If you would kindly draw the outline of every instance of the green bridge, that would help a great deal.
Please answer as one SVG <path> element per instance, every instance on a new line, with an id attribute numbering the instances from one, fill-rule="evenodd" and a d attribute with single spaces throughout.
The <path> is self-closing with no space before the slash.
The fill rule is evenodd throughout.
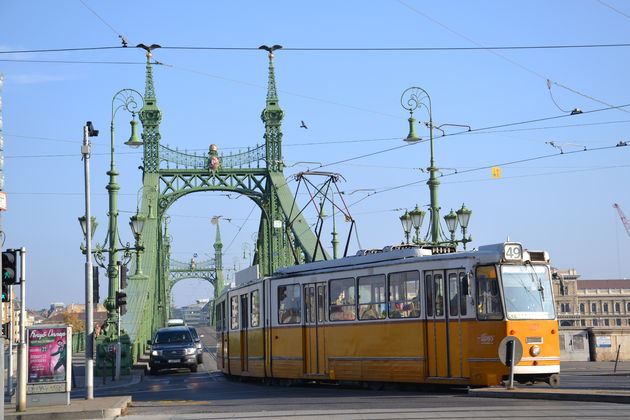
<path id="1" fill-rule="evenodd" d="M 261 117 L 264 124 L 263 143 L 238 154 L 221 154 L 219 145 L 211 145 L 207 154 L 193 154 L 183 153 L 161 143 L 160 126 L 163 116 L 158 104 L 152 69 L 153 64 L 151 50 L 147 49 L 145 92 L 141 97 L 142 105 L 138 113 L 142 126 L 143 161 L 142 166 L 142 200 L 136 218 L 144 221 L 140 236 L 136 236 L 136 253 L 125 291 L 127 295 L 127 311 L 122 317 L 122 369 L 123 373 L 145 352 L 146 344 L 155 330 L 165 325 L 169 316 L 171 287 L 179 280 L 192 277 L 205 279 L 213 285 L 216 297 L 223 285 L 223 274 L 218 225 L 214 264 L 203 262 L 193 269 L 190 265 L 171 263 L 167 212 L 173 203 L 188 194 L 211 191 L 231 192 L 246 196 L 259 206 L 261 213 L 253 263 L 258 265 L 262 276 L 271 275 L 277 268 L 329 257 L 325 252 L 315 252 L 317 240 L 297 206 L 293 194 L 286 183 L 283 168 L 281 125 L 284 113 L 278 102 L 272 48 L 260 47 L 269 51 L 268 80 L 266 100 Z M 107 270 L 109 281 L 109 297 L 104 301 L 109 313 L 105 331 L 97 340 L 96 375 L 105 375 L 112 371 L 113 357 L 106 352 L 118 338 L 115 295 L 118 288 L 117 244 L 109 247 L 110 259 Z M 112 116 L 112 169 L 110 173 L 110 245 L 117 237 L 116 174 L 113 163 L 113 120 Z M 127 99 L 126 108 L 131 111 L 128 104 L 136 105 L 136 101 Z M 118 93 L 137 92 L 131 89 L 126 89 Z"/>

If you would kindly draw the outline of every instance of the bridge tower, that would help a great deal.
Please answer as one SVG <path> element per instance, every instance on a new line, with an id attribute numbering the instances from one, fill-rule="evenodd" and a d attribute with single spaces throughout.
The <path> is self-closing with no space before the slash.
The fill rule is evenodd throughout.
<path id="1" fill-rule="evenodd" d="M 153 78 L 152 56 L 149 50 L 147 56 L 144 104 L 139 116 L 143 126 L 143 181 L 141 214 L 146 217 L 141 239 L 145 246 L 142 268 L 144 275 L 129 283 L 127 290 L 129 307 L 122 324 L 133 342 L 133 355 L 135 360 L 144 350 L 146 341 L 156 329 L 165 325 L 169 306 L 169 254 L 164 222 L 169 208 L 174 202 L 188 194 L 200 192 L 221 191 L 241 194 L 255 202 L 261 210 L 261 214 L 253 264 L 258 265 L 261 277 L 271 275 L 277 268 L 330 257 L 324 252 L 315 252 L 317 240 L 295 202 L 292 192 L 287 186 L 283 170 L 281 125 L 284 117 L 277 94 L 273 52 L 268 53 L 268 73 L 266 103 L 261 115 L 264 126 L 264 144 L 248 148 L 245 152 L 230 154 L 219 154 L 219 138 L 212 143 L 207 154 L 196 154 L 183 153 L 161 144 L 160 125 L 162 113 L 158 107 Z M 215 245 L 216 254 L 222 246 L 219 240 Z M 220 233 L 217 227 L 217 237 L 220 241 Z M 218 281 L 214 290 L 220 290 Z"/>

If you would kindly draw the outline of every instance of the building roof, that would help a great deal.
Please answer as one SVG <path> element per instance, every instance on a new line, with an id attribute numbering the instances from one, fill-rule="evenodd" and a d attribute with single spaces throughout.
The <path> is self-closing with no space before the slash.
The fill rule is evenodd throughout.
<path id="1" fill-rule="evenodd" d="M 615 280 L 577 280 L 577 285 L 578 289 L 630 289 L 630 279 L 619 279 Z"/>

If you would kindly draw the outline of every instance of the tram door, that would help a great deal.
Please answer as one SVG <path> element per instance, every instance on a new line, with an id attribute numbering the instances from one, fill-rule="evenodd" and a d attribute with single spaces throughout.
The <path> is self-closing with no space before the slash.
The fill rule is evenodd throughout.
<path id="1" fill-rule="evenodd" d="M 444 302 L 445 290 L 444 271 L 439 271 L 425 271 L 426 318 L 426 354 L 428 371 L 427 373 L 429 377 L 449 377 L 449 339 L 447 319 L 446 315 Z"/>
<path id="2" fill-rule="evenodd" d="M 305 338 L 304 353 L 305 373 L 308 375 L 321 375 L 326 373 L 326 364 L 324 334 L 324 325 L 326 309 L 326 283 L 311 283 L 304 285 L 304 299 L 305 319 L 304 334 Z"/>
<path id="3" fill-rule="evenodd" d="M 427 318 L 427 352 L 428 376 L 446 378 L 463 376 L 463 331 L 461 323 L 461 317 L 467 315 L 466 298 L 463 286 L 467 280 L 464 270 L 438 270 L 425 273 L 426 310 Z"/>
<path id="4" fill-rule="evenodd" d="M 246 372 L 248 371 L 248 326 L 249 314 L 248 295 L 244 294 L 240 296 L 241 306 L 241 324 L 240 337 L 241 371 Z"/>
<path id="5" fill-rule="evenodd" d="M 449 377 L 463 377 L 463 363 L 464 345 L 462 320 L 467 314 L 467 278 L 465 270 L 446 270 L 447 312 L 446 322 L 447 327 L 449 350 Z"/>

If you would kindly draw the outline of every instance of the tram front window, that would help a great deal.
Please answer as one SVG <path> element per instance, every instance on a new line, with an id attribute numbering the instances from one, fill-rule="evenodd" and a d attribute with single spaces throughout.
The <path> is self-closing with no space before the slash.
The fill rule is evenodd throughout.
<path id="1" fill-rule="evenodd" d="M 551 280 L 547 266 L 537 266 L 529 264 L 530 265 L 502 265 L 501 270 L 505 298 L 507 317 L 509 319 L 555 319 L 555 314 L 553 300 Z"/>

